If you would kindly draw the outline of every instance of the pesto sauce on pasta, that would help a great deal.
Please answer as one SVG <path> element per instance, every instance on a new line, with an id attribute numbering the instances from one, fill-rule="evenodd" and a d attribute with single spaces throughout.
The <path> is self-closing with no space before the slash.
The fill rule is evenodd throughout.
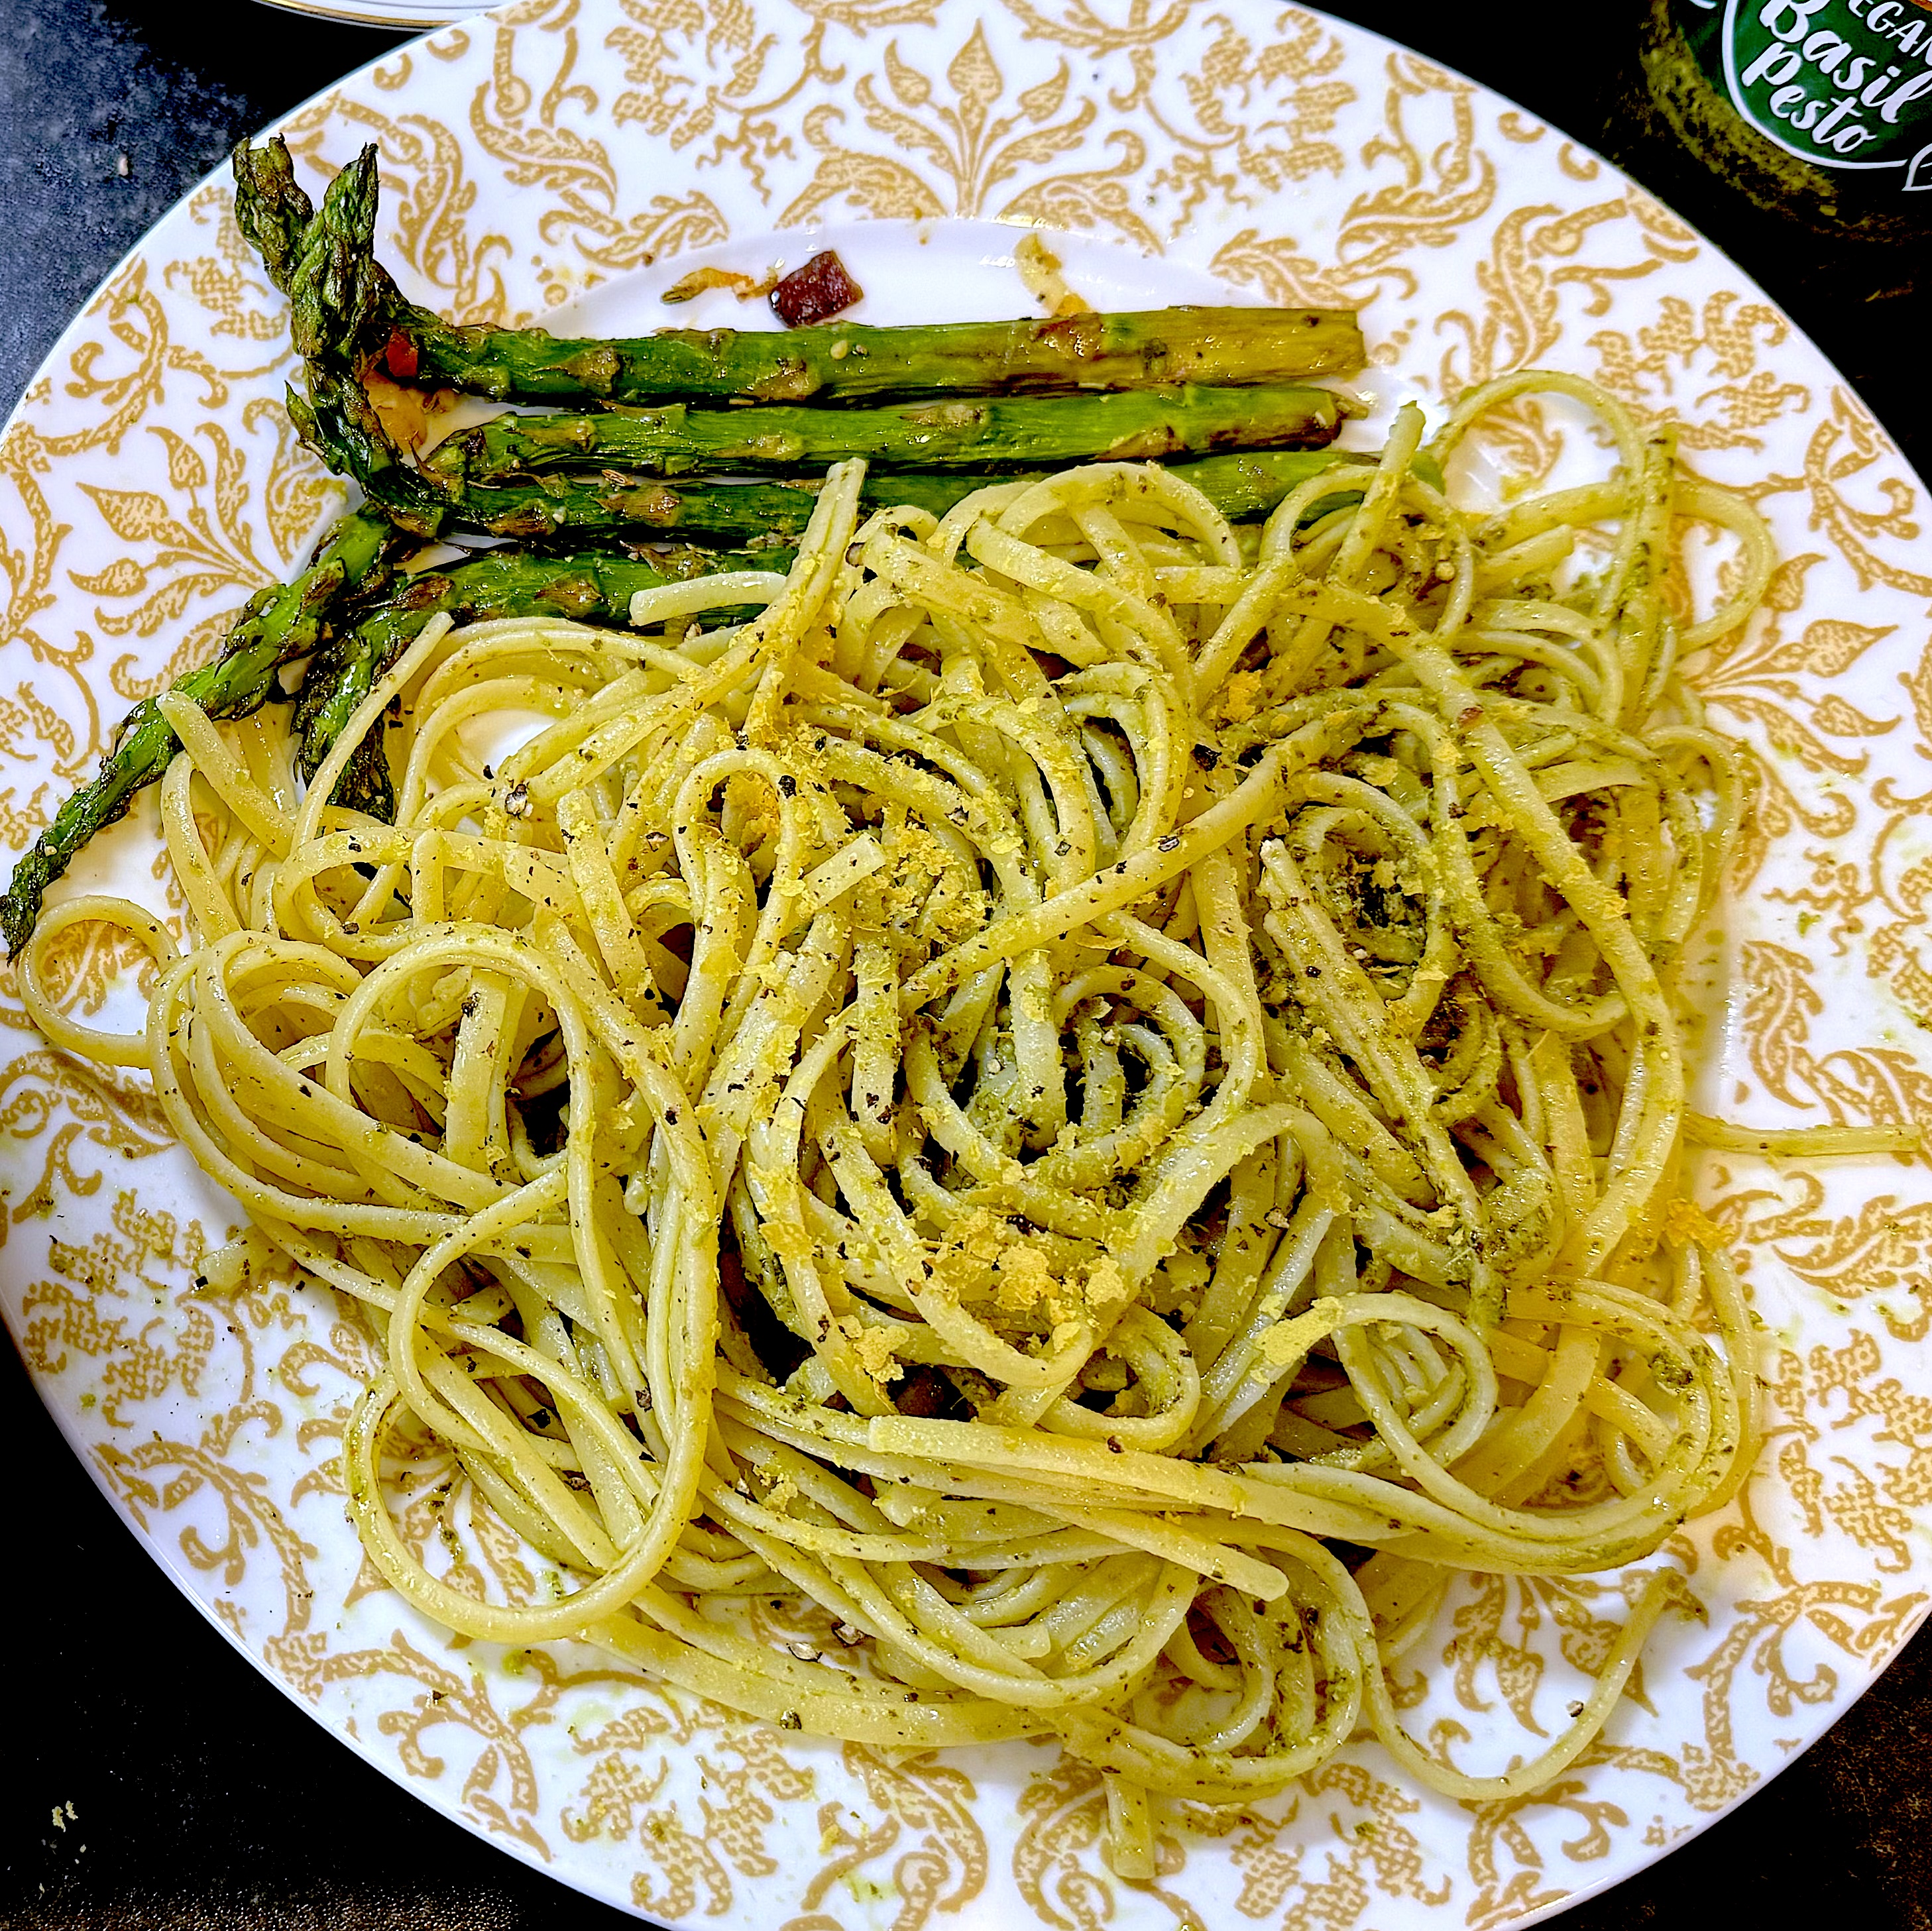
<path id="1" fill-rule="evenodd" d="M 178 697 L 162 820 L 194 943 L 118 901 L 75 898 L 47 913 L 23 972 L 30 1010 L 57 1043 L 152 1071 L 172 1127 L 272 1249 L 360 1304 L 386 1354 L 344 1450 L 353 1514 L 370 1558 L 409 1601 L 456 1630 L 514 1645 L 579 1636 L 728 1707 L 823 1735 L 920 1747 L 1046 1734 L 1106 1774 L 1117 1870 L 1152 1873 L 1150 1795 L 1236 1804 L 1280 1792 L 1366 1724 L 1417 1780 L 1462 1798 L 1506 1799 L 1554 1777 L 1596 1736 L 1678 1580 L 1653 1572 L 1574 1722 L 1539 1756 L 1496 1775 L 1454 1766 L 1405 1734 L 1385 1675 L 1458 1570 L 1564 1574 L 1636 1562 L 1744 1479 L 1756 1446 L 1747 1315 L 1726 1262 L 1677 1192 L 1686 1095 L 1672 969 L 1713 896 L 1741 801 L 1735 760 L 1678 674 L 1679 658 L 1743 622 L 1768 580 L 1769 541 L 1748 505 L 1678 472 L 1670 435 L 1572 378 L 1527 373 L 1466 397 L 1428 450 L 1410 409 L 1382 452 L 1313 478 L 1258 527 L 1234 529 L 1189 484 L 1153 466 L 1102 465 L 986 489 L 949 513 L 857 511 L 861 465 L 833 470 L 791 571 L 705 579 L 640 595 L 629 633 L 542 619 L 428 628 L 370 695 L 304 793 L 268 721 L 224 730 Z M 556 1600 L 484 1600 L 424 1562 L 398 1528 L 382 1477 L 405 1426 L 446 1446 L 502 1519 L 570 1578 Z M 1608 479 L 1478 515 L 1451 505 L 1438 469 L 1484 413 L 1542 390 L 1594 408 L 1616 447 Z M 35 962 L 65 925 L 104 917 L 142 936 L 160 967 L 145 1036 L 106 1035 L 54 1009 Z M 1731 601 L 1701 620 L 1679 614 L 1672 557 L 1687 520 L 1736 537 Z M 394 826 L 328 805 L 337 772 L 393 710 Z M 776 1594 L 817 1604 L 839 1640 L 807 1657 L 755 1640 L 730 1605 Z M 540 721 L 492 763 L 476 733 L 512 715 Z M 751 604 L 752 622 L 703 632 L 701 610 Z"/>

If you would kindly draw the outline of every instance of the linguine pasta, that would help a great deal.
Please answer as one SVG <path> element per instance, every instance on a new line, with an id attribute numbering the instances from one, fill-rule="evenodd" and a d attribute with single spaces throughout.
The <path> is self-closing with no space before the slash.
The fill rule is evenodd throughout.
<path id="1" fill-rule="evenodd" d="M 1250 530 L 1154 465 L 1102 465 L 985 489 L 940 519 L 908 508 L 858 519 L 859 464 L 833 469 L 790 572 L 706 578 L 640 595 L 629 634 L 543 619 L 428 628 L 380 682 L 304 793 L 274 724 L 220 727 L 178 696 L 161 818 L 194 943 L 120 901 L 74 898 L 47 913 L 22 973 L 30 1011 L 57 1044 L 151 1072 L 173 1130 L 250 1220 L 238 1256 L 278 1254 L 360 1304 L 384 1354 L 344 1450 L 353 1514 L 369 1555 L 410 1603 L 458 1631 L 512 1645 L 579 1636 L 717 1703 L 814 1735 L 922 1747 L 1048 1734 L 1106 1775 L 1117 1870 L 1152 1873 L 1150 1794 L 1220 1805 L 1279 1793 L 1366 1725 L 1418 1781 L 1461 1798 L 1508 1798 L 1555 1776 L 1598 1734 L 1678 1580 L 1655 1569 L 1570 1726 L 1532 1760 L 1487 1774 L 1411 1740 L 1385 1678 L 1458 1571 L 1558 1576 L 1637 1562 L 1744 1479 L 1755 1448 L 1748 1319 L 1727 1264 L 1677 1192 L 1687 1114 L 1672 970 L 1712 897 L 1741 801 L 1735 760 L 1677 675 L 1678 657 L 1743 622 L 1768 580 L 1769 541 L 1749 505 L 1677 471 L 1670 437 L 1574 379 L 1532 373 L 1472 394 L 1426 451 L 1412 409 L 1382 454 L 1324 472 Z M 425 1564 L 398 1528 L 385 1483 L 404 1425 L 453 1452 L 488 1505 L 570 1579 L 554 1599 L 486 1600 Z M 1616 446 L 1609 481 L 1468 514 L 1430 480 L 1484 413 L 1541 390 L 1586 403 Z M 35 961 L 65 925 L 100 918 L 134 932 L 159 968 L 145 1036 L 105 1034 L 53 1008 Z M 1677 610 L 1674 546 L 1689 521 L 1735 538 L 1728 601 L 1695 621 Z M 388 826 L 328 802 L 355 747 L 386 723 L 398 808 Z M 837 1639 L 802 1654 L 751 1633 L 742 1606 L 775 1595 L 815 1604 Z"/>

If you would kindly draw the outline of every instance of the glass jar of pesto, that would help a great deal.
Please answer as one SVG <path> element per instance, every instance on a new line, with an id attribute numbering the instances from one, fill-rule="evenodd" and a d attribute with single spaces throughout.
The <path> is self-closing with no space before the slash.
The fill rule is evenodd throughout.
<path id="1" fill-rule="evenodd" d="M 1652 0 L 1642 61 L 1652 97 L 1680 137 L 1723 178 L 1760 206 L 1794 216 L 1828 232 L 1897 241 L 1932 233 L 1932 0 Z"/>

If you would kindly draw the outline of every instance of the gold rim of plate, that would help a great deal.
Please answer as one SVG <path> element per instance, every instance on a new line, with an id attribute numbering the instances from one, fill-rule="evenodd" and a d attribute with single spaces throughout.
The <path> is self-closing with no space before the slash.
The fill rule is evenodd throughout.
<path id="1" fill-rule="evenodd" d="M 1925 492 L 1847 385 L 1748 278 L 1609 165 L 1496 97 L 1363 30 L 1289 9 L 1234 14 L 1208 0 L 529 0 L 398 49 L 283 123 L 310 185 L 372 139 L 383 158 L 385 253 L 412 293 L 462 319 L 519 321 L 627 289 L 644 304 L 698 261 L 751 267 L 872 220 L 920 266 L 870 315 L 911 320 L 934 261 L 986 274 L 988 223 L 1050 227 L 1074 283 L 1120 306 L 1224 285 L 1240 299 L 1360 306 L 1383 395 L 1443 398 L 1516 366 L 1566 367 L 1678 424 L 1687 461 L 1757 501 L 1784 553 L 1764 614 L 1694 667 L 1712 716 L 1748 746 L 1760 802 L 1733 874 L 1694 1105 L 1756 1128 L 1932 1123 L 1932 958 L 1922 914 L 1932 885 L 1932 575 Z M 1770 1444 L 1741 1502 L 1673 1542 L 1710 1618 L 1661 1631 L 1610 1738 L 1552 1791 L 1480 1812 L 1412 1792 L 1366 1747 L 1312 1775 L 1294 1805 L 1169 1837 L 1151 1885 L 1125 1885 L 1100 1861 L 1098 1780 L 1031 1746 L 911 1760 L 802 1739 L 705 1711 L 572 1645 L 512 1656 L 458 1644 L 408 1612 L 363 1570 L 333 1459 L 367 1352 L 326 1296 L 271 1282 L 224 1299 L 196 1282 L 231 1216 L 170 1147 L 141 1084 L 62 1060 L 28 1033 L 7 986 L 0 1302 L 40 1389 L 91 1471 L 166 1570 L 254 1663 L 414 1795 L 571 1885 L 676 1927 L 729 1919 L 752 1931 L 1217 1924 L 1486 1927 L 1528 1920 L 1630 1874 L 1756 1789 L 1838 1715 L 1916 1626 L 1932 1592 L 1932 1313 L 1920 1297 L 1932 1241 L 1932 1175 L 1922 1160 L 1819 1167 L 1706 1153 L 1699 1198 L 1737 1252 L 1760 1319 Z M 286 571 L 338 496 L 295 443 L 278 400 L 288 372 L 281 316 L 240 243 L 218 178 L 187 196 L 118 269 L 37 376 L 0 444 L 5 832 L 17 850 L 98 754 L 116 718 L 211 644 L 250 589 Z M 1624 1607 L 1612 1580 L 1474 1585 L 1418 1651 L 1418 1703 L 1528 1756 Z M 1528 411 L 1505 423 L 1498 461 L 1542 476 L 1584 454 L 1574 422 Z M 129 961 L 82 933 L 59 964 L 76 1006 L 105 1011 Z M 137 818 L 86 874 L 159 890 Z M 423 15 L 311 5 L 335 17 L 421 25 Z M 722 295 L 678 322 L 737 319 Z"/>

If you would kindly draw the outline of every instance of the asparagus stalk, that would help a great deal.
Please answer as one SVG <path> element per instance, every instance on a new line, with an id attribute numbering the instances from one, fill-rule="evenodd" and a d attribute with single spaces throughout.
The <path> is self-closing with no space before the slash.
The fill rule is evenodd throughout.
<path id="1" fill-rule="evenodd" d="M 754 547 L 796 541 L 808 521 L 820 485 L 817 481 L 730 482 L 706 478 L 638 481 L 614 474 L 596 478 L 550 475 L 520 484 L 469 486 L 450 502 L 449 521 L 493 535 L 536 542 L 604 531 L 644 540 L 670 534 L 704 543 Z M 1232 522 L 1263 517 L 1306 478 L 1346 458 L 1341 451 L 1253 451 L 1196 459 L 1167 465 L 1170 473 L 1192 483 Z M 988 480 L 967 472 L 869 475 L 860 496 L 864 511 L 910 504 L 940 517 Z M 1031 481 L 1045 472 L 1022 472 L 1000 480 Z"/>
<path id="2" fill-rule="evenodd" d="M 192 697 L 212 716 L 231 719 L 251 713 L 273 694 L 279 669 L 305 656 L 310 659 L 295 716 L 303 775 L 313 778 L 343 727 L 380 676 L 440 610 L 461 622 L 548 612 L 587 622 L 623 622 L 635 592 L 719 568 L 784 567 L 789 557 L 769 551 L 758 559 L 688 550 L 651 562 L 602 553 L 554 559 L 502 550 L 410 579 L 399 595 L 354 622 L 331 627 L 355 586 L 374 581 L 395 546 L 394 532 L 382 518 L 358 511 L 334 527 L 307 570 L 288 584 L 268 587 L 250 600 L 217 660 L 178 679 L 172 688 Z M 16 869 L 0 904 L 0 933 L 13 957 L 31 935 L 46 891 L 95 832 L 124 815 L 137 792 L 161 778 L 179 743 L 152 699 L 128 714 L 96 779 L 72 795 Z M 392 784 L 380 734 L 365 739 L 338 786 L 334 801 L 385 819 L 393 814 Z"/>
<path id="3" fill-rule="evenodd" d="M 316 217 L 278 136 L 258 148 L 242 142 L 234 152 L 238 220 L 316 340 L 346 367 L 378 354 L 392 378 L 509 400 L 632 403 L 688 399 L 771 403 L 985 392 L 1064 392 L 1189 383 L 1255 384 L 1352 374 L 1363 365 L 1363 343 L 1354 316 L 1343 310 L 1208 307 L 894 328 L 839 322 L 782 332 L 673 330 L 616 341 L 556 337 L 541 329 L 505 330 L 452 324 L 404 298 L 373 258 L 375 149 L 366 148 L 326 199 L 316 237 Z"/>
<path id="4" fill-rule="evenodd" d="M 172 688 L 191 697 L 214 717 L 237 718 L 253 712 L 274 692 L 279 669 L 314 652 L 331 611 L 352 586 L 369 578 L 386 559 L 395 539 L 386 520 L 358 511 L 342 518 L 329 532 L 307 569 L 287 584 L 266 587 L 249 599 L 216 660 L 178 679 Z M 0 930 L 10 957 L 20 952 L 38 919 L 45 892 L 97 832 L 124 815 L 136 793 L 162 777 L 179 743 L 152 700 L 143 700 L 124 718 L 94 780 L 70 796 L 16 867 L 0 903 Z"/>
<path id="5" fill-rule="evenodd" d="M 352 645 L 359 627 L 331 631 L 311 659 L 296 704 L 292 727 L 300 740 L 298 762 L 304 778 L 311 781 L 348 718 L 374 684 L 362 655 Z M 386 755 L 386 731 L 380 726 L 358 742 L 339 775 L 331 802 L 386 823 L 393 822 L 394 805 L 393 777 Z M 304 726 L 325 715 L 329 721 L 326 739 L 316 742 L 312 757 Z"/>
<path id="6" fill-rule="evenodd" d="M 446 518 L 439 493 L 397 448 L 361 379 L 368 342 L 382 339 L 392 315 L 406 306 L 392 280 L 374 257 L 373 238 L 380 184 L 373 145 L 334 178 L 318 212 L 296 181 L 286 145 L 278 137 L 256 149 L 242 142 L 234 152 L 238 226 L 261 256 L 272 281 L 290 296 L 291 343 L 304 361 L 307 396 L 290 386 L 287 406 L 299 432 L 339 472 L 351 476 L 403 529 L 431 535 Z"/>
<path id="7" fill-rule="evenodd" d="M 396 318 L 386 358 L 393 376 L 508 400 L 644 403 L 684 397 L 769 403 L 920 397 L 960 392 L 1057 394 L 1186 383 L 1246 384 L 1348 376 L 1362 367 L 1363 345 L 1354 316 L 1348 311 L 1195 307 L 995 322 L 884 327 L 835 321 L 784 331 L 672 330 L 612 341 L 556 337 L 538 328 L 508 331 L 418 324 L 416 309 Z"/>
<path id="8" fill-rule="evenodd" d="M 357 706 L 434 615 L 446 612 L 459 625 L 514 616 L 550 614 L 588 623 L 626 624 L 634 594 L 701 574 L 740 568 L 784 570 L 791 560 L 790 551 L 767 550 L 754 556 L 694 551 L 650 561 L 598 551 L 556 558 L 506 549 L 411 577 L 398 597 L 332 638 L 304 685 L 293 722 L 300 740 L 298 762 L 304 778 L 313 778 Z M 346 772 L 337 800 L 386 820 L 394 811 L 386 760 L 379 759 Z M 749 610 L 724 610 L 707 614 L 713 623 L 751 614 Z"/>
<path id="9" fill-rule="evenodd" d="M 1342 419 L 1334 395 L 1322 389 L 1286 385 L 1243 388 L 1181 388 L 1042 399 L 980 398 L 872 409 L 762 408 L 699 412 L 679 404 L 650 410 L 502 416 L 452 437 L 426 459 L 427 472 L 454 487 L 595 466 L 645 478 L 691 473 L 818 470 L 854 457 L 867 461 L 869 474 L 934 468 L 988 471 L 1096 460 L 1136 460 L 1200 454 L 1231 448 L 1322 447 L 1333 440 Z"/>

